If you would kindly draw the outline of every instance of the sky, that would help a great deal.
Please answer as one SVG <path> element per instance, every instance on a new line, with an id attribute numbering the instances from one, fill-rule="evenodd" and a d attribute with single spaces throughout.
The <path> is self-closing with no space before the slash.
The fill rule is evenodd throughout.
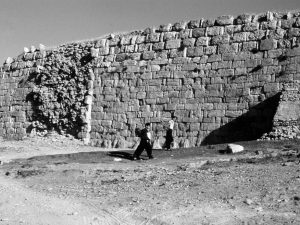
<path id="1" fill-rule="evenodd" d="M 252 13 L 256 14 L 268 11 L 283 11 L 300 9 L 300 0 L 0 0 L 0 64 L 3 64 L 7 57 L 15 57 L 23 52 L 24 47 L 37 46 L 41 43 L 46 46 L 56 46 L 74 41 L 91 39 L 112 33 L 138 30 L 142 30 L 148 27 L 157 26 L 165 24 L 204 18 L 216 18 L 222 15 L 231 15 L 235 16 L 245 13 Z"/>

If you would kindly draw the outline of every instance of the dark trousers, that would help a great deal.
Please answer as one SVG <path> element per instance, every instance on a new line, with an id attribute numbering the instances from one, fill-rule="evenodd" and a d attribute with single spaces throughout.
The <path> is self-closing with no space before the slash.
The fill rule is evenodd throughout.
<path id="1" fill-rule="evenodd" d="M 167 139 L 165 143 L 165 148 L 169 150 L 171 147 L 171 143 L 174 141 L 171 139 L 172 140 L 168 139 Z"/>
<path id="2" fill-rule="evenodd" d="M 133 155 L 133 157 L 139 158 L 143 151 L 146 150 L 148 157 L 150 158 L 154 157 L 152 155 L 152 147 L 149 141 L 148 143 L 146 140 L 141 140 L 140 144 L 139 145 L 135 151 Z"/>
<path id="3" fill-rule="evenodd" d="M 167 132 L 166 137 L 165 148 L 169 150 L 171 146 L 171 142 L 172 143 L 174 139 L 173 138 L 172 132 L 173 130 L 172 129 L 168 129 Z"/>

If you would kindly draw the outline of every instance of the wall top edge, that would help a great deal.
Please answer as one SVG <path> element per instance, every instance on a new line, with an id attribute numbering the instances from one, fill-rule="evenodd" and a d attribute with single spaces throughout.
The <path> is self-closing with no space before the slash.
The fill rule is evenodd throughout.
<path id="1" fill-rule="evenodd" d="M 44 49 L 36 48 L 33 46 L 30 47 L 34 49 L 33 51 L 55 51 L 68 46 L 75 45 L 85 45 L 92 42 L 96 42 L 105 39 L 109 39 L 127 37 L 131 37 L 139 35 L 145 35 L 153 33 L 158 33 L 183 30 L 187 28 L 193 28 L 195 24 L 199 23 L 198 27 L 203 27 L 206 23 L 205 27 L 211 26 L 223 26 L 245 24 L 250 23 L 259 22 L 263 20 L 267 21 L 271 21 L 279 19 L 291 19 L 295 17 L 300 17 L 300 9 L 294 9 L 296 10 L 274 11 L 268 11 L 260 13 L 243 13 L 236 16 L 230 15 L 223 15 L 216 18 L 208 19 L 204 18 L 178 22 L 149 27 L 143 30 L 127 31 L 119 32 L 115 32 L 97 37 L 88 39 L 72 41 L 57 45 L 58 46 L 46 46 L 42 45 Z M 8 57 L 0 68 L 0 72 L 1 72 L 5 64 L 9 64 L 17 60 L 17 58 L 31 51 L 30 48 L 28 52 L 24 51 L 16 57 Z M 25 46 L 24 49 L 28 49 Z"/>

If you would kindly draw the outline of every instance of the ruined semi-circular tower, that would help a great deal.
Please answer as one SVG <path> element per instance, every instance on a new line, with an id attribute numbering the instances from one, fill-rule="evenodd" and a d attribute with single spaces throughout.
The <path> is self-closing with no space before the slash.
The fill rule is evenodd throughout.
<path id="1" fill-rule="evenodd" d="M 163 25 L 139 31 L 109 35 L 93 40 L 64 44 L 54 48 L 44 47 L 25 49 L 23 53 L 14 58 L 8 58 L 0 70 L 0 136 L 6 138 L 21 139 L 30 133 L 55 130 L 62 133 L 69 133 L 94 146 L 109 147 L 122 147 L 133 148 L 138 140 L 135 134 L 136 128 L 140 128 L 147 122 L 152 122 L 152 129 L 158 146 L 164 143 L 165 123 L 173 117 L 175 121 L 174 133 L 176 146 L 185 147 L 245 140 L 259 139 L 264 134 L 283 126 L 297 129 L 299 104 L 298 85 L 300 78 L 300 10 L 292 12 L 268 12 L 257 15 L 247 14 L 236 16 L 224 16 L 214 19 L 202 19 Z"/>

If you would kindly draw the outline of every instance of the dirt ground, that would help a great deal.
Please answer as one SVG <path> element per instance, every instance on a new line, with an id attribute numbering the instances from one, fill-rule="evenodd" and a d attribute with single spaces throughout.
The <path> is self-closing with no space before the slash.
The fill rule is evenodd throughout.
<path id="1" fill-rule="evenodd" d="M 113 149 L 107 150 L 83 145 L 80 141 L 70 138 L 55 135 L 47 138 L 41 137 L 28 138 L 22 141 L 8 141 L 0 140 L 0 224 L 11 225 L 23 224 L 34 225 L 100 225 L 108 224 L 133 225 L 166 225 L 170 224 L 183 225 L 212 225 L 295 224 L 300 224 L 300 140 L 269 142 L 246 142 L 238 143 L 245 147 L 245 151 L 237 154 L 221 154 L 222 150 L 226 149 L 226 144 L 186 149 L 176 149 L 171 152 L 160 150 L 154 150 L 155 160 L 146 160 L 146 154 L 143 161 L 131 161 L 131 155 L 134 151 L 123 149 Z"/>

